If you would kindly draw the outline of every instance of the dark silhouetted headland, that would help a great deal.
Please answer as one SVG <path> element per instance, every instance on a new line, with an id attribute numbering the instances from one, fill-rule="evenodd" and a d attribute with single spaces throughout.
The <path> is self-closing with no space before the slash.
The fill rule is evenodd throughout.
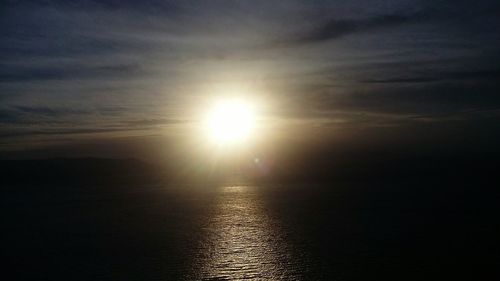
<path id="1" fill-rule="evenodd" d="M 112 186 L 117 185 L 136 185 L 142 183 L 153 182 L 158 176 L 157 171 L 150 165 L 139 160 L 133 159 L 111 159 L 89 158 L 56 158 L 52 159 L 20 160 L 0 160 L 0 169 L 3 175 L 2 180 L 2 186 L 6 187 L 25 186 L 35 186 L 35 187 L 60 185 L 75 186 L 102 185 Z"/>

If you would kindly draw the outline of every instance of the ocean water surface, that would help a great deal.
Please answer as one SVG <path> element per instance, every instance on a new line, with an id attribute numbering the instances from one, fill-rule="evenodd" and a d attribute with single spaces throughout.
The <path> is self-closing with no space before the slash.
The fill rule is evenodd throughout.
<path id="1" fill-rule="evenodd" d="M 498 245 L 494 215 L 497 209 L 494 197 L 483 198 L 477 190 L 472 192 L 466 187 L 443 188 L 439 192 L 434 185 L 374 184 L 311 184 L 297 185 L 258 185 L 107 187 L 103 186 L 19 188 L 4 191 L 2 198 L 2 257 L 10 280 L 382 280 L 423 280 L 466 279 L 486 274 L 498 265 L 497 253 Z"/>

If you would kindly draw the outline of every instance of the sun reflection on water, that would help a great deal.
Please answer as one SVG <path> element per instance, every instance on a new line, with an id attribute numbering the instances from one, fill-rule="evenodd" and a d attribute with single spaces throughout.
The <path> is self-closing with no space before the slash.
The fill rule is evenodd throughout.
<path id="1" fill-rule="evenodd" d="M 248 186 L 232 186 L 223 188 L 218 194 L 213 210 L 209 217 L 204 230 L 205 239 L 201 246 L 197 264 L 200 268 L 197 275 L 196 280 L 293 280 L 299 279 L 293 271 L 294 265 L 293 260 L 282 231 L 279 226 L 266 211 L 263 203 L 255 187 Z"/>

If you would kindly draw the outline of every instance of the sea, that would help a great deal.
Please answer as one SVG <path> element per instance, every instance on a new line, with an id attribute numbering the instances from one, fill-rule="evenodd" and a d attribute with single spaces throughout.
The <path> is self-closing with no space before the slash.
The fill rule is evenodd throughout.
<path id="1" fill-rule="evenodd" d="M 254 184 L 162 184 L 118 187 L 92 186 L 24 187 L 2 191 L 1 203 L 2 217 L 2 280 L 493 280 L 485 276 L 497 276 L 500 265 L 499 252 L 498 192 L 486 192 L 473 183 L 452 184 L 431 182 L 407 183 L 402 181 L 391 183 L 361 182 Z"/>

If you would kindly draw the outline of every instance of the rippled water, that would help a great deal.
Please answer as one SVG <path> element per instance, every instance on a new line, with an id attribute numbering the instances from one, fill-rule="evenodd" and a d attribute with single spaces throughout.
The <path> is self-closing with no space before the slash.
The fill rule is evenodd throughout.
<path id="1" fill-rule="evenodd" d="M 498 267 L 498 237 L 494 222 L 498 212 L 497 191 L 486 197 L 479 188 L 425 185 L 403 186 L 397 185 L 343 184 L 316 185 L 308 184 L 301 186 L 164 187 L 135 187 L 119 188 L 95 187 L 75 188 L 65 187 L 22 189 L 6 192 L 0 199 L 2 210 L 3 244 L 0 253 L 4 268 L 8 269 L 5 280 L 375 280 L 493 280 L 476 277 Z"/>
<path id="2" fill-rule="evenodd" d="M 223 188 L 218 194 L 214 205 L 203 228 L 205 236 L 201 244 L 195 264 L 201 265 L 194 279 L 215 280 L 298 280 L 297 263 L 283 234 L 280 224 L 268 214 L 258 192 L 252 186 L 233 186 Z"/>

